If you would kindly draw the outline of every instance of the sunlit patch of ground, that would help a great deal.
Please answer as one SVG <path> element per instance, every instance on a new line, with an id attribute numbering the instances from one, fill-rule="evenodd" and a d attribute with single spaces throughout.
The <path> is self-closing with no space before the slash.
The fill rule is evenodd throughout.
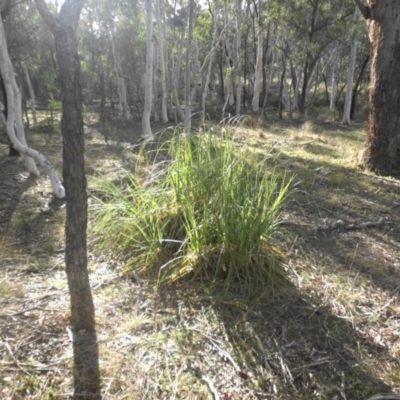
<path id="1" fill-rule="evenodd" d="M 89 236 L 89 267 L 97 314 L 100 361 L 104 399 L 213 399 L 218 395 L 220 399 L 366 399 L 376 393 L 393 391 L 400 393 L 400 303 L 398 298 L 400 290 L 399 256 L 400 244 L 400 184 L 398 180 L 381 178 L 357 168 L 365 137 L 362 123 L 347 127 L 331 122 L 298 120 L 282 122 L 264 120 L 252 122 L 253 126 L 230 127 L 238 149 L 253 155 L 268 168 L 278 166 L 294 176 L 293 193 L 283 211 L 282 230 L 276 240 L 287 252 L 286 267 L 294 287 L 284 293 L 259 293 L 256 300 L 243 297 L 239 290 L 224 297 L 206 290 L 203 282 L 187 282 L 158 290 L 141 280 L 126 280 L 117 275 L 123 266 L 96 248 L 96 238 Z M 21 163 L 7 158 L 5 148 L 1 148 L 0 207 L 0 393 L 1 399 L 68 399 L 72 392 L 72 350 L 68 335 L 69 299 L 63 264 L 63 237 L 64 205 L 53 201 L 49 184 L 45 176 L 35 180 L 28 179 Z M 134 144 L 139 135 L 127 127 L 119 141 L 118 125 L 109 127 L 113 134 L 106 143 L 102 134 L 93 128 L 88 130 L 86 155 L 90 205 L 95 205 L 93 179 L 100 177 L 118 182 L 124 168 L 133 170 L 138 154 Z M 59 133 L 35 133 L 30 138 L 60 169 L 61 145 Z"/>

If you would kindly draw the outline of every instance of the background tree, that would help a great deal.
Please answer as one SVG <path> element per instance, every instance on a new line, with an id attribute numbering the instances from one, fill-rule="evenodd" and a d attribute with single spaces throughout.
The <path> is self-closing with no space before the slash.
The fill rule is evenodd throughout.
<path id="1" fill-rule="evenodd" d="M 142 117 L 142 123 L 143 135 L 148 138 L 150 138 L 153 136 L 150 123 L 150 119 L 152 106 L 153 87 L 153 62 L 154 50 L 152 41 L 153 33 L 153 19 L 152 0 L 146 0 L 146 50 L 147 48 L 146 59 L 145 84 L 144 103 Z"/>

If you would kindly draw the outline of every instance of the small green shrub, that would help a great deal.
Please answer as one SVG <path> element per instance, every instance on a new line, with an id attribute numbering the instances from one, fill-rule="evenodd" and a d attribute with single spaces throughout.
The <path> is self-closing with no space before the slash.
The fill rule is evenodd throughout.
<path id="1" fill-rule="evenodd" d="M 168 145 L 168 159 L 152 165 L 150 170 L 143 165 L 135 170 L 145 171 L 139 175 L 129 175 L 123 188 L 114 184 L 98 181 L 102 199 L 101 206 L 94 210 L 94 230 L 103 248 L 111 249 L 112 253 L 124 261 L 127 272 L 133 271 L 155 277 L 161 282 L 173 281 L 189 274 L 203 276 L 214 282 L 224 280 L 226 289 L 235 281 L 248 288 L 258 284 L 280 284 L 284 275 L 280 264 L 281 252 L 270 243 L 276 230 L 281 208 L 288 194 L 289 181 L 278 170 L 265 171 L 265 163 L 252 164 L 235 150 L 233 140 L 228 138 L 218 139 L 206 134 L 201 136 L 187 135 L 176 136 Z"/>

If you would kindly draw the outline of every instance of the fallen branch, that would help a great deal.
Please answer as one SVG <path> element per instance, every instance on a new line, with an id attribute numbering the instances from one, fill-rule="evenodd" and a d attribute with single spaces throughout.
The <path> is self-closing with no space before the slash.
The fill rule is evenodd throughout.
<path id="1" fill-rule="evenodd" d="M 400 400 L 400 396 L 395 394 L 378 394 L 368 399 L 369 400 Z"/>
<path id="2" fill-rule="evenodd" d="M 214 400 L 219 400 L 220 398 L 218 393 L 212 382 L 209 378 L 203 376 L 201 369 L 198 367 L 196 367 L 195 370 L 195 375 L 200 379 L 207 383 L 208 386 L 214 398 Z"/>

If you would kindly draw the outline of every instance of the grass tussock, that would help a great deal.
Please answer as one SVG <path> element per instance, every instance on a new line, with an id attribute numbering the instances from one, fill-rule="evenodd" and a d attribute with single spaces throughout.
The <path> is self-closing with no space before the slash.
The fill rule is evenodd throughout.
<path id="1" fill-rule="evenodd" d="M 223 280 L 226 288 L 236 281 L 246 288 L 256 285 L 277 285 L 283 281 L 284 273 L 280 265 L 281 253 L 272 243 L 282 206 L 288 194 L 289 183 L 283 174 L 275 170 L 265 171 L 265 163 L 251 163 L 237 152 L 232 139 L 217 140 L 210 135 L 194 136 L 181 135 L 168 142 L 168 161 L 153 163 L 151 167 L 139 166 L 139 175 L 129 175 L 123 187 L 110 183 L 99 182 L 102 197 L 101 206 L 94 211 L 94 230 L 98 237 L 102 248 L 109 250 L 124 262 L 126 271 L 142 274 L 156 278 L 161 282 L 174 281 L 186 275 L 200 275 L 214 282 Z"/>

